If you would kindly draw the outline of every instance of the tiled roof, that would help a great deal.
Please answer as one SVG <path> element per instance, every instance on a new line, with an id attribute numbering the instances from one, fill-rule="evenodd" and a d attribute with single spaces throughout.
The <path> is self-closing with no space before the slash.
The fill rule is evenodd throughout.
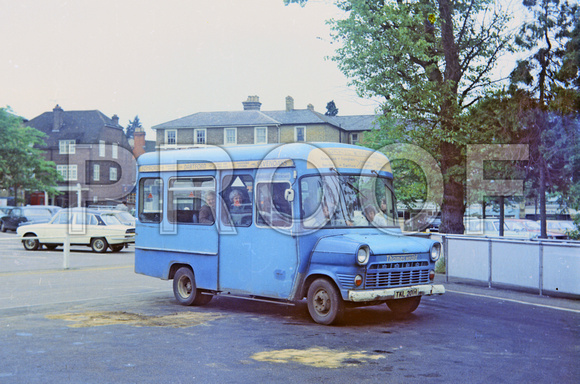
<path id="1" fill-rule="evenodd" d="M 359 131 L 364 131 L 372 129 L 378 129 L 378 124 L 376 120 L 378 116 L 376 115 L 353 115 L 349 116 L 335 116 L 331 117 L 325 116 L 335 122 L 333 123 L 339 126 L 345 130 L 354 132 Z"/>
<path id="2" fill-rule="evenodd" d="M 285 125 L 290 124 L 294 125 L 305 124 L 329 124 L 346 131 L 362 131 L 371 129 L 374 125 L 375 115 L 331 116 L 327 116 L 308 109 L 296 109 L 289 111 L 264 111 L 250 110 L 226 112 L 201 112 L 154 126 L 152 128 L 157 129 L 200 128 L 223 127 L 257 126 L 262 125 Z"/>
<path id="3" fill-rule="evenodd" d="M 201 112 L 178 119 L 157 125 L 152 127 L 154 129 L 187 128 L 238 126 L 274 125 L 276 125 L 280 123 L 259 111 L 253 110 L 247 111 L 217 112 Z"/>
<path id="4" fill-rule="evenodd" d="M 47 134 L 46 143 L 50 148 L 58 144 L 59 140 L 74 140 L 78 143 L 88 144 L 93 143 L 98 143 L 100 138 L 102 128 L 106 126 L 123 131 L 123 127 L 113 122 L 114 121 L 96 109 L 87 111 L 62 111 L 62 123 L 58 131 L 53 131 L 54 118 L 53 116 L 54 112 L 46 112 L 28 121 L 26 125 L 31 126 Z"/>

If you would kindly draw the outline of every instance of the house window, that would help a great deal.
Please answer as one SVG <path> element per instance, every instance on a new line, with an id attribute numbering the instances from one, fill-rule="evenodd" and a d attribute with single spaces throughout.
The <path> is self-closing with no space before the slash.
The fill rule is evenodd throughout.
<path id="1" fill-rule="evenodd" d="M 100 165 L 98 164 L 94 164 L 93 167 L 93 181 L 100 181 Z"/>
<path id="2" fill-rule="evenodd" d="M 224 144 L 227 145 L 233 145 L 237 144 L 237 129 L 235 128 L 228 128 L 224 129 Z"/>
<path id="3" fill-rule="evenodd" d="M 202 144 L 202 145 L 206 144 L 206 129 L 195 129 L 194 132 L 194 144 Z"/>
<path id="4" fill-rule="evenodd" d="M 358 143 L 359 139 L 359 135 L 358 133 L 354 133 L 352 134 L 351 135 L 351 143 L 352 145 L 356 145 Z"/>
<path id="5" fill-rule="evenodd" d="M 306 140 L 306 133 L 305 131 L 306 127 L 295 127 L 295 141 L 298 142 L 305 142 Z"/>
<path id="6" fill-rule="evenodd" d="M 117 143 L 113 143 L 112 146 L 112 157 L 115 159 L 119 158 L 118 157 L 118 145 Z"/>
<path id="7" fill-rule="evenodd" d="M 57 165 L 57 172 L 60 174 L 64 181 L 76 181 L 77 179 L 77 165 Z"/>
<path id="8" fill-rule="evenodd" d="M 254 137 L 255 141 L 254 139 L 255 144 L 266 144 L 267 142 L 267 128 L 265 127 L 256 127 L 255 130 Z"/>
<path id="9" fill-rule="evenodd" d="M 105 141 L 101 140 L 99 142 L 99 156 L 101 157 L 105 157 L 106 153 L 106 145 Z"/>
<path id="10" fill-rule="evenodd" d="M 115 167 L 110 167 L 109 178 L 110 181 L 117 181 L 117 168 Z"/>
<path id="11" fill-rule="evenodd" d="M 165 130 L 165 141 L 166 145 L 176 145 L 177 143 L 177 130 Z"/>
<path id="12" fill-rule="evenodd" d="M 59 143 L 59 154 L 75 154 L 75 140 L 60 140 Z"/>

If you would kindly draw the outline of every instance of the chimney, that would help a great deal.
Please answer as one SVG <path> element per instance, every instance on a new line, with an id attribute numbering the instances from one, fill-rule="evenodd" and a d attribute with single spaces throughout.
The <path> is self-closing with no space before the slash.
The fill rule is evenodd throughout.
<path id="1" fill-rule="evenodd" d="M 58 132 L 60 128 L 63 124 L 63 114 L 64 112 L 62 108 L 57 104 L 53 110 L 53 127 L 52 131 L 54 132 Z"/>
<path id="2" fill-rule="evenodd" d="M 286 99 L 286 111 L 289 111 L 287 112 L 294 110 L 294 100 L 291 96 L 287 96 Z"/>
<path id="3" fill-rule="evenodd" d="M 248 98 L 246 101 L 242 102 L 244 110 L 257 110 L 259 111 L 261 107 L 261 103 L 259 101 L 259 97 L 257 96 L 248 96 Z"/>
<path id="4" fill-rule="evenodd" d="M 145 132 L 143 128 L 138 126 L 135 130 L 134 135 L 134 141 L 133 154 L 135 158 L 137 158 L 141 155 L 145 153 L 145 143 L 146 145 L 145 136 Z"/>
<path id="5" fill-rule="evenodd" d="M 116 114 L 112 116 L 112 118 L 113 124 L 117 126 L 118 124 L 119 126 L 119 119 L 118 114 L 117 116 Z"/>
<path id="6" fill-rule="evenodd" d="M 307 108 L 309 109 L 307 110 L 314 111 L 314 107 L 313 104 L 308 104 Z"/>

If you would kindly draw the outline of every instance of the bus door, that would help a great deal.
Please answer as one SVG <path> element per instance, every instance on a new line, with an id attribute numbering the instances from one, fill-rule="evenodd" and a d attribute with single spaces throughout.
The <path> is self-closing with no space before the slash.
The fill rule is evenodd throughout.
<path id="1" fill-rule="evenodd" d="M 164 237 L 172 243 L 165 244 L 165 248 L 190 253 L 204 255 L 218 255 L 218 235 L 215 222 L 216 212 L 216 180 L 214 175 L 208 173 L 207 175 L 199 174 L 192 176 L 175 176 L 168 179 L 167 192 L 167 219 L 169 223 L 169 229 L 175 229 L 175 235 L 169 234 Z"/>
<path id="2" fill-rule="evenodd" d="M 259 176 L 259 180 L 254 179 L 254 174 L 237 172 L 224 176 L 222 194 L 224 208 L 220 223 L 224 229 L 234 229 L 231 234 L 222 233 L 220 237 L 219 284 L 222 291 L 268 297 L 286 298 L 290 295 L 297 267 L 297 260 L 295 239 L 290 235 L 292 224 L 292 203 L 287 195 L 291 185 L 289 179 L 291 174 L 288 169 L 284 177 L 277 171 L 276 178 Z"/>

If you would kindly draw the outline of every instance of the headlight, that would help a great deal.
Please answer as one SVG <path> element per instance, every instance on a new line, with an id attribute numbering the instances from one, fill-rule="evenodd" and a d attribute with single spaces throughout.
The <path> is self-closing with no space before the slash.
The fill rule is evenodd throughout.
<path id="1" fill-rule="evenodd" d="M 364 245 L 365 246 L 362 246 L 358 249 L 356 258 L 359 265 L 364 265 L 368 263 L 370 255 L 370 251 L 368 246 Z"/>
<path id="2" fill-rule="evenodd" d="M 430 252 L 430 256 L 432 261 L 436 261 L 440 258 L 441 250 L 441 244 L 439 243 L 434 243 L 432 247 Z"/>

